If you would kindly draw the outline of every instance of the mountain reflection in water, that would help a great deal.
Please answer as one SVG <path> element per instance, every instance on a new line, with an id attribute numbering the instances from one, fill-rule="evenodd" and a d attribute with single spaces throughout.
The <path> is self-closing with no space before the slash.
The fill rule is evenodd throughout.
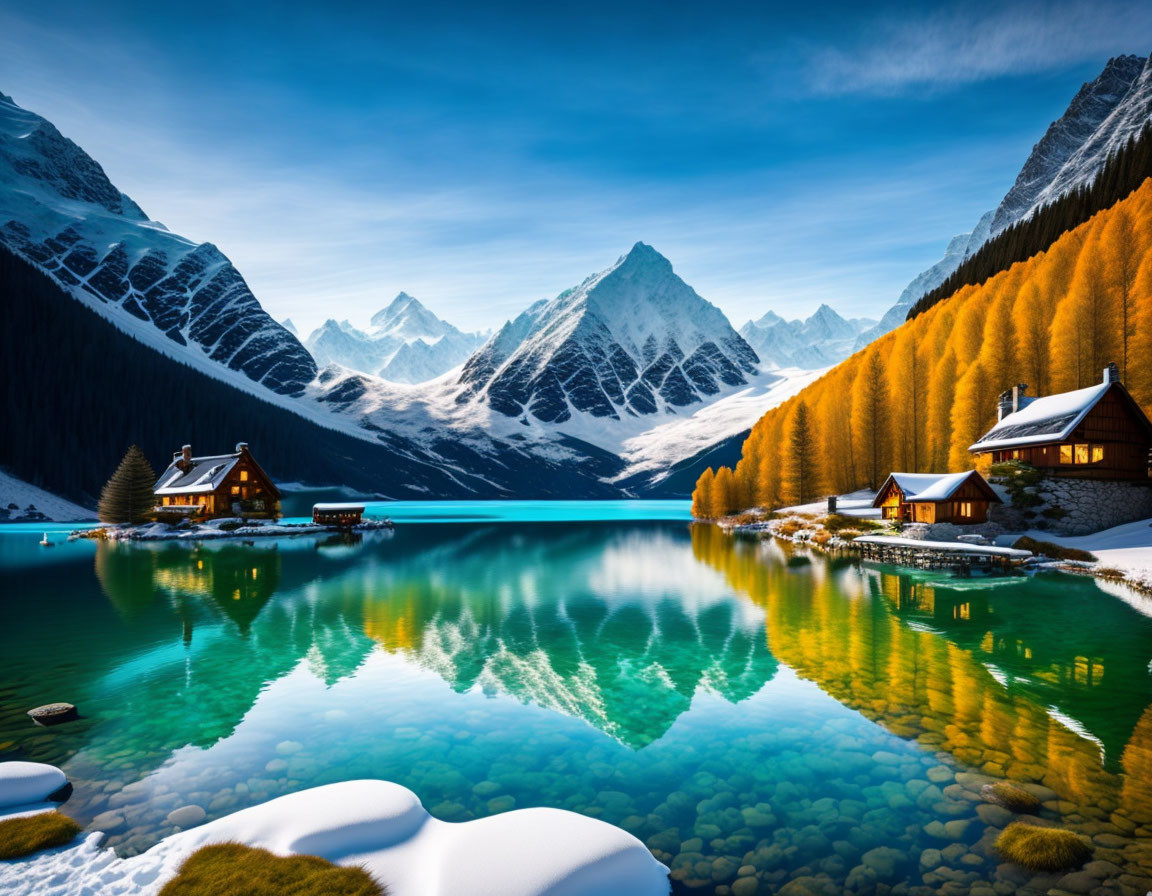
<path id="1" fill-rule="evenodd" d="M 963 880 L 989 880 L 999 873 L 986 824 L 962 798 L 964 771 L 1050 788 L 1063 824 L 1136 836 L 1099 854 L 1132 879 L 1152 881 L 1152 855 L 1141 832 L 1152 832 L 1152 620 L 1084 578 L 1040 577 L 991 582 L 895 573 L 820 556 L 798 564 L 777 544 L 733 538 L 712 527 L 666 522 L 412 525 L 354 540 L 288 539 L 244 544 L 68 544 L 47 561 L 11 574 L 0 635 L 0 758 L 28 758 L 62 764 L 77 788 L 66 809 L 80 820 L 120 818 L 108 842 L 131 853 L 172 831 L 167 812 L 193 802 L 214 817 L 301 787 L 360 777 L 385 777 L 410 786 L 441 819 L 463 820 L 526 805 L 554 805 L 602 817 L 639 835 L 672 869 L 676 887 L 707 891 L 752 866 L 767 892 L 807 869 L 841 887 L 864 880 L 854 864 L 870 849 L 896 849 L 891 880 L 931 879 L 915 857 L 941 844 L 938 827 L 965 811 Z M 76 702 L 85 718 L 47 733 L 28 727 L 24 709 L 55 698 Z M 950 783 L 929 784 L 944 763 Z"/>

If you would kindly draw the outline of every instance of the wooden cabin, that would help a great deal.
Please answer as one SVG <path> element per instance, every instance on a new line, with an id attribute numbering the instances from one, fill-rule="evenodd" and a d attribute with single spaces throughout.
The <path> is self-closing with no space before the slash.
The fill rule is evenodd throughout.
<path id="1" fill-rule="evenodd" d="M 312 517 L 314 523 L 322 525 L 349 527 L 361 524 L 365 506 L 361 504 L 343 503 L 319 503 L 314 505 Z"/>
<path id="2" fill-rule="evenodd" d="M 949 474 L 891 473 L 878 492 L 872 505 L 881 509 L 883 519 L 912 523 L 950 523 L 960 525 L 971 525 L 987 522 L 989 504 L 1003 502 L 979 472 L 973 471 Z"/>
<path id="3" fill-rule="evenodd" d="M 194 457 L 190 445 L 184 445 L 180 451 L 174 453 L 172 462 L 160 476 L 154 488 L 158 512 L 180 513 L 193 518 L 248 517 L 277 518 L 280 514 L 280 492 L 252 456 L 247 443 L 240 442 L 232 454 Z"/>
<path id="4" fill-rule="evenodd" d="M 978 456 L 990 456 L 991 462 L 1019 461 L 1030 465 L 1051 476 L 1090 479 L 1149 481 L 1152 446 L 1152 423 L 1119 380 L 1116 364 L 1104 368 L 1103 382 L 1087 388 L 1038 398 L 1027 398 L 1024 383 L 1000 395 L 998 423 L 968 449 Z"/>

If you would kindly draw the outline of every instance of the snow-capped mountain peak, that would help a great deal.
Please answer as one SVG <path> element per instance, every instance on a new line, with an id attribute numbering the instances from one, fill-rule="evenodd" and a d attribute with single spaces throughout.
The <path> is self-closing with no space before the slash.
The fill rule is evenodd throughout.
<path id="1" fill-rule="evenodd" d="M 622 414 L 643 415 L 673 410 L 717 394 L 726 386 L 743 385 L 756 370 L 758 359 L 720 310 L 706 301 L 674 273 L 671 263 L 652 247 L 640 241 L 611 267 L 552 299 L 538 302 L 505 326 L 466 363 L 459 382 L 465 387 L 458 400 L 485 402 L 504 415 L 515 417 L 527 412 L 542 422 L 565 422 L 576 412 L 618 420 Z"/>

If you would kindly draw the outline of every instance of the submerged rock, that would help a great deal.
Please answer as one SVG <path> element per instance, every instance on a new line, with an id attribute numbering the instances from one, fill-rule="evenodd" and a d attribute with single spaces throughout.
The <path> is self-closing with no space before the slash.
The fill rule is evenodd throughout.
<path id="1" fill-rule="evenodd" d="M 30 709 L 27 713 L 37 725 L 50 726 L 78 719 L 78 712 L 75 705 L 64 702 L 55 702 Z"/>

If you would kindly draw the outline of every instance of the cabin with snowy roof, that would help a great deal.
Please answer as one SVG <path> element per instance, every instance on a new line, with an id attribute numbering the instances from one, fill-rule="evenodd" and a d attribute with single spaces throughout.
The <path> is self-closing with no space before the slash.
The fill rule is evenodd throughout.
<path id="1" fill-rule="evenodd" d="M 872 504 L 880 510 L 883 519 L 911 523 L 950 523 L 958 525 L 973 525 L 987 522 L 989 504 L 1003 502 L 979 472 L 974 470 L 952 474 L 891 473 L 880 488 Z"/>
<path id="2" fill-rule="evenodd" d="M 252 455 L 246 442 L 237 443 L 234 453 L 229 454 L 194 457 L 190 445 L 184 445 L 180 451 L 174 453 L 172 462 L 160 476 L 154 488 L 158 512 L 181 513 L 190 517 L 207 518 L 242 516 L 276 518 L 280 511 L 280 492 Z"/>
<path id="3" fill-rule="evenodd" d="M 1027 385 L 1021 384 L 1000 395 L 998 422 L 968 449 L 978 456 L 990 456 L 992 463 L 1017 461 L 1031 465 L 1050 476 L 1083 479 L 1147 481 L 1150 474 L 1150 454 L 1152 450 L 1152 423 L 1119 380 L 1116 364 L 1111 364 L 1104 369 L 1102 382 L 1084 389 L 1036 398 L 1026 397 Z"/>

